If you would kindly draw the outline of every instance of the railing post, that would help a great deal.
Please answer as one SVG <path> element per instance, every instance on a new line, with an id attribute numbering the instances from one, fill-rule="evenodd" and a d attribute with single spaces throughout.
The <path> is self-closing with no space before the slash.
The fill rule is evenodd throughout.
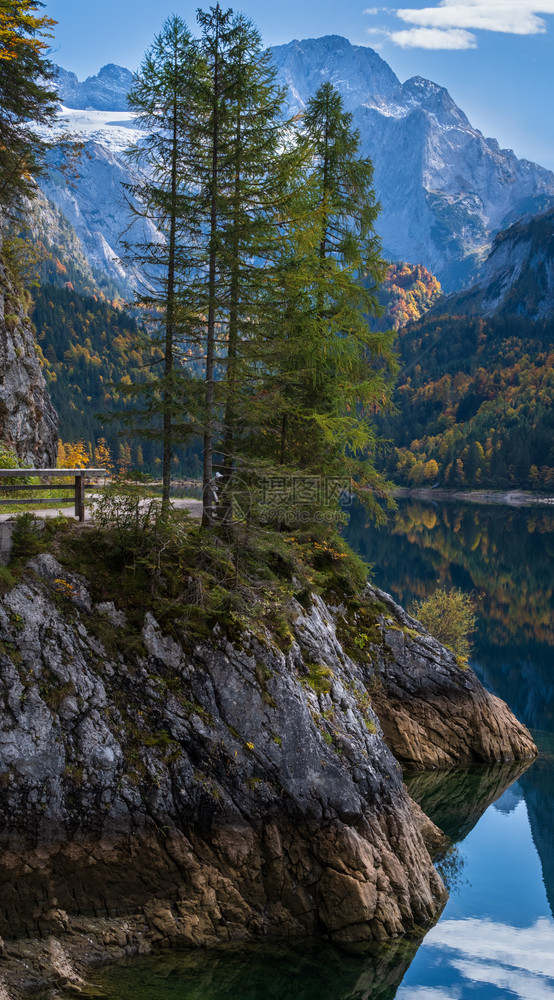
<path id="1" fill-rule="evenodd" d="M 79 520 L 80 522 L 84 522 L 85 518 L 85 475 L 84 470 L 80 470 L 79 474 L 75 475 L 75 515 Z"/>

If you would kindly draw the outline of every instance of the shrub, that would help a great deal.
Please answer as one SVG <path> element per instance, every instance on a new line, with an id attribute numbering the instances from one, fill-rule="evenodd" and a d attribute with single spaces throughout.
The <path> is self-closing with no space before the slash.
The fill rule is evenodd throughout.
<path id="1" fill-rule="evenodd" d="M 161 500 L 153 496 L 143 485 L 120 478 L 104 488 L 103 492 L 94 498 L 91 505 L 93 520 L 99 527 L 112 532 L 123 550 L 136 554 L 143 551 L 148 537 L 155 527 L 162 514 Z"/>
<path id="2" fill-rule="evenodd" d="M 475 631 L 477 622 L 475 604 L 470 596 L 455 588 L 450 589 L 440 588 L 425 600 L 413 603 L 411 614 L 420 621 L 436 639 L 453 650 L 462 659 L 467 660 L 472 647 L 471 636 Z"/>
<path id="3" fill-rule="evenodd" d="M 45 544 L 42 534 L 44 526 L 44 522 L 37 518 L 32 513 L 26 512 L 18 515 L 15 519 L 15 524 L 12 539 L 12 558 L 16 559 L 33 557 L 44 550 Z"/>

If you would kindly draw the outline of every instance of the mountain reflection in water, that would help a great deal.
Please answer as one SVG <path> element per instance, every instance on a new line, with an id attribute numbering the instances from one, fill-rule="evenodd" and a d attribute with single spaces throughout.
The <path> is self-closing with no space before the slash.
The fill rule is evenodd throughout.
<path id="1" fill-rule="evenodd" d="M 426 597 L 439 586 L 455 586 L 473 595 L 477 602 L 479 621 L 471 664 L 486 687 L 505 700 L 517 716 L 533 731 L 542 753 L 537 761 L 514 776 L 519 781 L 499 798 L 496 794 L 503 782 L 502 770 L 474 768 L 443 775 L 423 774 L 407 778 L 411 793 L 428 814 L 460 844 L 458 864 L 462 872 L 441 920 L 427 936 L 397 995 L 400 1000 L 452 1000 L 476 995 L 487 1000 L 520 997 L 524 1000 L 554 1000 L 554 973 L 551 957 L 554 953 L 554 756 L 554 511 L 542 508 L 514 508 L 456 503 L 424 503 L 402 500 L 385 529 L 373 529 L 360 506 L 352 506 L 346 535 L 350 545 L 374 566 L 373 580 L 409 609 L 413 600 Z M 494 801 L 470 834 L 478 816 Z"/>

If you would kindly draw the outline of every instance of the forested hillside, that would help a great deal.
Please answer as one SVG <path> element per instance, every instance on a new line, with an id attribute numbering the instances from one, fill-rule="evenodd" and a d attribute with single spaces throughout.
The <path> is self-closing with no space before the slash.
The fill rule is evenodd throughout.
<path id="1" fill-rule="evenodd" d="M 379 328 L 384 330 L 390 328 L 397 330 L 409 323 L 420 319 L 437 301 L 441 295 L 441 285 L 437 278 L 422 265 L 401 262 L 390 264 L 379 292 L 379 301 L 384 310 L 379 322 Z"/>
<path id="2" fill-rule="evenodd" d="M 539 322 L 516 316 L 490 317 L 431 316 L 400 331 L 398 342 L 401 366 L 395 397 L 397 414 L 380 419 L 382 432 L 393 444 L 386 461 L 387 471 L 395 481 L 407 485 L 442 485 L 450 487 L 543 488 L 550 490 L 554 484 L 554 320 Z"/>
<path id="3" fill-rule="evenodd" d="M 156 473 L 159 469 L 159 444 L 147 433 L 136 436 L 126 419 L 137 406 L 136 397 L 126 395 L 121 385 L 145 383 L 152 369 L 152 362 L 160 358 L 156 348 L 139 329 L 134 318 L 117 303 L 96 295 L 83 295 L 75 291 L 69 281 L 61 288 L 45 282 L 35 290 L 32 317 L 37 330 L 37 338 L 44 360 L 44 370 L 49 390 L 60 419 L 60 436 L 64 442 L 83 442 L 91 460 L 100 439 L 106 440 L 114 465 L 133 466 L 144 472 Z M 176 472 L 194 472 L 195 468 L 185 468 L 180 454 L 174 464 Z M 59 273 L 65 266 L 58 261 L 55 266 Z"/>

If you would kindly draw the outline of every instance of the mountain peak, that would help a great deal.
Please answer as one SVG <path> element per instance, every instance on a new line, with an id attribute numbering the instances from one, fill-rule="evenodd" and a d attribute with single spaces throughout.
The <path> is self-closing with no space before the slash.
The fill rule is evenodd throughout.
<path id="1" fill-rule="evenodd" d="M 75 74 L 57 66 L 57 74 L 58 92 L 60 100 L 66 107 L 78 110 L 96 110 L 123 111 L 127 110 L 127 95 L 134 75 L 126 68 L 111 63 L 103 66 L 95 76 L 89 76 L 84 82 L 80 82 Z"/>
<path id="2" fill-rule="evenodd" d="M 401 88 L 401 100 L 407 104 L 412 104 L 440 118 L 445 123 L 460 125 L 471 129 L 470 123 L 463 111 L 458 107 L 446 88 L 420 76 L 414 76 L 406 81 Z"/>
<path id="3" fill-rule="evenodd" d="M 354 45 L 347 39 L 338 35 L 327 35 L 319 38 L 296 39 L 289 43 L 271 48 L 271 54 L 281 79 L 289 88 L 289 104 L 293 112 L 301 109 L 322 83 L 328 80 L 341 91 L 346 109 L 351 110 L 365 104 L 374 104 L 391 97 L 400 86 L 400 82 L 388 64 L 369 46 Z"/>

